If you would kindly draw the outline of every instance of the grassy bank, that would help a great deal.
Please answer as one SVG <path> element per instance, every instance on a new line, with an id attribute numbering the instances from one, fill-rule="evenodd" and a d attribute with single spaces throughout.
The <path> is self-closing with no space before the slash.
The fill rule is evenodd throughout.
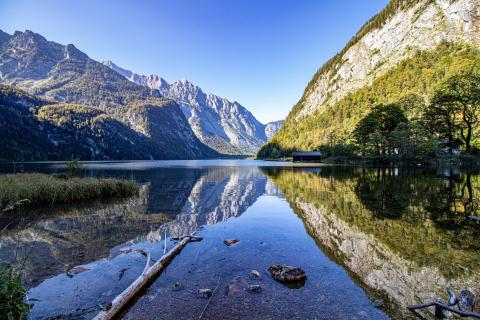
<path id="1" fill-rule="evenodd" d="M 26 199 L 29 199 L 21 205 L 53 204 L 60 203 L 66 203 L 112 197 L 124 197 L 137 194 L 139 189 L 136 182 L 113 179 L 79 178 L 80 177 L 66 178 L 61 178 L 50 175 L 32 173 L 34 174 L 14 174 L 0 175 L 0 209 L 6 207 L 14 205 Z"/>

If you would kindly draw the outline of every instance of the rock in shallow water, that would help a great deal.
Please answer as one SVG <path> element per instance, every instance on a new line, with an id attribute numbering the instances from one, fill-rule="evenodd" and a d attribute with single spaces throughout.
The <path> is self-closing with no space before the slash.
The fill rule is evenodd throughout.
<path id="1" fill-rule="evenodd" d="M 182 283 L 178 282 L 177 281 L 174 285 L 174 290 L 176 291 L 181 290 L 185 287 L 184 286 Z"/>
<path id="2" fill-rule="evenodd" d="M 212 296 L 212 290 L 207 288 L 205 289 L 199 289 L 197 292 L 197 296 L 202 297 L 204 297 L 208 298 Z"/>
<path id="3" fill-rule="evenodd" d="M 473 311 L 475 304 L 475 295 L 470 291 L 466 289 L 464 289 L 460 291 L 458 299 L 459 300 L 458 305 L 460 310 L 465 311 Z"/>
<path id="4" fill-rule="evenodd" d="M 224 244 L 228 246 L 231 246 L 236 244 L 241 240 L 235 239 L 226 239 L 228 240 L 224 240 Z"/>
<path id="5" fill-rule="evenodd" d="M 284 265 L 280 265 L 276 264 L 269 267 L 268 271 L 276 281 L 283 283 L 295 283 L 305 281 L 307 277 L 305 272 L 303 269 L 296 267 Z"/>
<path id="6" fill-rule="evenodd" d="M 261 286 L 256 284 L 257 285 L 249 285 L 248 288 L 249 291 L 257 293 L 261 291 L 262 290 Z"/>
<path id="7" fill-rule="evenodd" d="M 250 273 L 251 277 L 254 278 L 261 278 L 261 277 L 260 273 L 256 270 L 252 270 Z"/>

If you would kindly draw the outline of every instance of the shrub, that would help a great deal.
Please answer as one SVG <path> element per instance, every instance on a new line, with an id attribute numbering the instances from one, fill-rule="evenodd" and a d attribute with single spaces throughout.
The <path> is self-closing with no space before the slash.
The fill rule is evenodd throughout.
<path id="1" fill-rule="evenodd" d="M 26 319 L 31 307 L 25 303 L 26 290 L 22 285 L 22 277 L 20 271 L 10 267 L 2 267 L 0 270 L 0 318 L 11 320 Z"/>

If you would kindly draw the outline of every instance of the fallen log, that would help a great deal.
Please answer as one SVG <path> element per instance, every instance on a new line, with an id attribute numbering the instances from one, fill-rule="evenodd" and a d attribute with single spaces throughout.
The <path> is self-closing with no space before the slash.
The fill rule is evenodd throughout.
<path id="1" fill-rule="evenodd" d="M 458 310 L 460 309 L 455 309 L 443 303 L 437 301 L 433 301 L 427 303 L 415 305 L 411 305 L 407 307 L 410 310 L 414 310 L 421 309 L 433 306 L 441 308 L 447 310 L 460 316 L 461 317 L 470 317 L 480 319 L 480 313 L 466 311 Z"/>
<path id="2" fill-rule="evenodd" d="M 150 284 L 168 265 L 181 251 L 190 241 L 191 236 L 182 237 L 180 242 L 176 244 L 173 248 L 153 265 L 149 268 L 149 263 L 150 257 L 147 257 L 147 263 L 145 268 L 141 275 L 126 289 L 119 295 L 107 306 L 106 310 L 100 312 L 93 320 L 108 320 L 117 318 L 121 311 L 123 311 L 126 306 L 136 298 L 138 294 Z"/>

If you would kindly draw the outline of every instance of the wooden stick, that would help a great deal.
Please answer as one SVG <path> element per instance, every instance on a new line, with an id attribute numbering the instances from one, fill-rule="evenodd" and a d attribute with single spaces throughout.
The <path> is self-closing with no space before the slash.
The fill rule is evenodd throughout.
<path id="1" fill-rule="evenodd" d="M 105 311 L 101 311 L 93 320 L 108 320 L 116 318 L 125 307 L 150 283 L 164 270 L 173 259 L 187 245 L 190 240 L 189 236 L 185 237 L 178 243 L 165 255 L 160 259 L 151 267 L 145 269 L 142 273 L 132 284 L 113 300 L 111 304 Z M 147 257 L 147 265 L 149 260 Z"/>
<path id="2" fill-rule="evenodd" d="M 461 316 L 462 317 L 471 317 L 480 319 L 480 315 L 479 313 L 464 311 L 458 310 L 439 302 L 433 301 L 435 302 L 430 302 L 422 304 L 408 306 L 407 308 L 410 310 L 413 310 L 425 308 L 432 306 L 436 306 L 441 307 L 453 313 L 455 313 Z"/>

